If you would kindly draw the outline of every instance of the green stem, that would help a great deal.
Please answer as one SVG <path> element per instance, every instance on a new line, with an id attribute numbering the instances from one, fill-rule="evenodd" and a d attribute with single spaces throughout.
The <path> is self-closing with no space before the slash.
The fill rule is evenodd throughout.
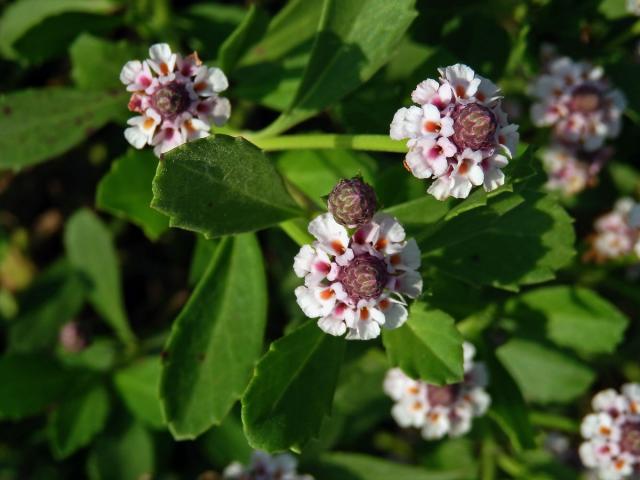
<path id="1" fill-rule="evenodd" d="M 270 137 L 263 137 L 250 134 L 243 134 L 244 137 L 265 151 L 274 151 L 308 149 L 343 149 L 386 152 L 406 153 L 407 149 L 405 142 L 393 140 L 389 137 L 385 135 L 350 135 L 328 134 L 311 134 L 289 135 Z"/>
<path id="2" fill-rule="evenodd" d="M 549 413 L 545 412 L 535 411 L 530 413 L 530 417 L 531 423 L 537 426 L 550 429 L 561 431 L 566 433 L 575 434 L 579 432 L 579 426 L 577 422 L 572 419 L 559 415 Z"/>
<path id="3" fill-rule="evenodd" d="M 308 222 L 304 219 L 299 218 L 295 219 L 289 220 L 280 223 L 279 226 L 294 242 L 300 246 L 307 244 L 311 244 L 314 240 L 312 236 L 308 233 L 307 228 Z"/>
<path id="4" fill-rule="evenodd" d="M 526 467 L 521 464 L 514 459 L 504 454 L 500 454 L 497 458 L 497 462 L 500 468 L 505 472 L 513 477 L 520 477 L 526 473 L 527 471 Z"/>
<path id="5" fill-rule="evenodd" d="M 483 440 L 481 454 L 481 480 L 494 480 L 496 477 L 496 465 L 495 460 L 496 450 L 494 441 L 491 437 L 487 437 Z"/>

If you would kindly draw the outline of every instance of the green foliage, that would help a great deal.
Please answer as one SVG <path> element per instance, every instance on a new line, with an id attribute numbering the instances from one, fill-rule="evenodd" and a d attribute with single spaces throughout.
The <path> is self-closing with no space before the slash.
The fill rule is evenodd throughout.
<path id="1" fill-rule="evenodd" d="M 412 305 L 409 315 L 409 319 L 401 328 L 383 331 L 383 339 L 391 364 L 401 367 L 412 378 L 421 379 L 429 383 L 442 385 L 461 381 L 463 376 L 462 339 L 454 324 L 454 320 L 447 314 L 438 310 L 431 310 L 423 303 L 416 302 Z"/>
<path id="2" fill-rule="evenodd" d="M 507 315 L 518 318 L 518 322 L 546 322 L 546 331 L 548 338 L 560 346 L 572 348 L 580 352 L 591 353 L 612 353 L 622 338 L 629 321 L 617 308 L 594 292 L 584 288 L 564 286 L 555 286 L 533 290 L 512 300 L 507 307 Z"/>
<path id="3" fill-rule="evenodd" d="M 151 189 L 151 184 L 157 168 L 157 160 L 151 151 L 138 151 L 130 149 L 126 154 L 114 160 L 111 165 L 111 169 L 100 181 L 96 194 L 96 206 L 112 214 L 130 221 L 141 227 L 145 233 L 150 239 L 155 240 L 169 227 L 167 218 L 150 207 L 153 196 Z"/>
<path id="4" fill-rule="evenodd" d="M 540 343 L 525 339 L 514 338 L 498 349 L 496 353 L 505 368 L 513 377 L 527 399 L 541 403 L 568 402 L 573 400 L 584 392 L 590 386 L 594 379 L 594 373 L 591 369 L 574 358 L 558 350 Z"/>
<path id="5" fill-rule="evenodd" d="M 8 351 L 13 352 L 31 352 L 52 349 L 57 341 L 60 328 L 67 322 L 73 319 L 83 306 L 88 292 L 88 285 L 80 273 L 74 269 L 66 262 L 58 262 L 42 273 L 28 291 L 23 294 L 20 299 L 21 308 L 18 315 L 13 319 L 9 333 L 9 340 Z"/>
<path id="6" fill-rule="evenodd" d="M 19 419 L 39 413 L 63 396 L 72 382 L 74 377 L 73 373 L 65 369 L 45 356 L 36 354 L 22 354 L 5 356 L 0 358 L 0 419 Z"/>
<path id="7" fill-rule="evenodd" d="M 84 275 L 91 285 L 89 300 L 95 308 L 123 342 L 130 345 L 136 340 L 129 325 L 123 302 L 119 264 L 111 235 L 106 227 L 95 214 L 88 210 L 80 210 L 73 215 L 67 223 L 64 238 L 65 247 L 70 263 L 80 272 Z"/>
<path id="8" fill-rule="evenodd" d="M 30 89 L 0 95 L 0 150 L 4 153 L 0 159 L 0 170 L 18 169 L 47 160 L 65 152 L 88 138 L 98 129 L 121 114 L 127 101 L 126 93 L 101 91 L 97 90 L 89 92 L 66 88 L 45 88 L 43 89 Z"/>
<path id="9" fill-rule="evenodd" d="M 254 4 L 251 4 L 245 17 L 235 30 L 220 47 L 218 55 L 218 64 L 221 69 L 226 72 L 231 72 L 242 57 L 257 40 L 264 34 L 268 24 L 268 18 L 265 12 Z"/>
<path id="10" fill-rule="evenodd" d="M 413 9 L 414 0 L 401 0 L 391 3 L 381 0 L 324 0 L 318 29 L 308 63 L 293 101 L 275 124 L 279 130 L 284 130 L 312 116 L 319 111 L 333 104 L 371 77 L 389 58 L 416 15 Z"/>
<path id="11" fill-rule="evenodd" d="M 227 238 L 221 241 L 205 272 L 188 303 L 175 321 L 167 347 L 161 385 L 161 398 L 165 415 L 170 429 L 176 438 L 194 438 L 215 424 L 219 424 L 245 389 L 251 370 L 260 353 L 266 319 L 266 288 L 262 258 L 257 242 L 251 234 Z"/>
<path id="12" fill-rule="evenodd" d="M 86 446 L 104 427 L 109 409 L 109 394 L 104 385 L 92 381 L 76 383 L 73 389 L 67 394 L 65 398 L 53 411 L 49 416 L 48 431 L 50 443 L 55 457 L 61 459 L 69 456 L 82 447 Z"/>
<path id="13" fill-rule="evenodd" d="M 345 340 L 327 335 L 311 320 L 297 329 L 273 343 L 267 353 L 258 364 L 253 378 L 242 399 L 242 417 L 247 438 L 251 447 L 273 451 L 295 448 L 300 448 L 311 439 L 317 436 L 324 417 L 331 414 L 331 407 L 345 347 Z"/>
<path id="14" fill-rule="evenodd" d="M 117 392 L 133 416 L 146 426 L 157 429 L 163 428 L 165 424 L 158 396 L 159 392 L 161 369 L 161 363 L 159 357 L 148 357 L 139 360 L 128 366 L 117 371 L 114 376 L 114 384 Z"/>
<path id="15" fill-rule="evenodd" d="M 262 229 L 298 215 L 298 210 L 288 193 L 281 178 L 263 152 L 245 140 L 224 135 L 217 135 L 186 144 L 171 151 L 160 161 L 153 185 L 153 207 L 170 217 L 170 225 L 202 233 L 207 237 L 213 237 Z M 189 185 L 188 190 L 183 187 Z"/>

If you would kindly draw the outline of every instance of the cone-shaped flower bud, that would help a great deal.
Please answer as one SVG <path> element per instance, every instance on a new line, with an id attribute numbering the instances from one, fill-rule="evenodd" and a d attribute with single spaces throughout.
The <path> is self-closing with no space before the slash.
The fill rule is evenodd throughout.
<path id="1" fill-rule="evenodd" d="M 478 103 L 472 103 L 465 106 L 458 112 L 454 115 L 453 134 L 452 138 L 454 143 L 462 150 L 469 148 L 473 150 L 479 150 L 485 148 L 489 148 L 493 146 L 497 124 L 496 118 L 490 109 Z"/>
<path id="2" fill-rule="evenodd" d="M 349 228 L 353 228 L 363 225 L 372 219 L 377 209 L 377 202 L 374 189 L 359 177 L 355 177 L 351 179 L 341 179 L 328 196 L 328 209 L 338 223 Z"/>

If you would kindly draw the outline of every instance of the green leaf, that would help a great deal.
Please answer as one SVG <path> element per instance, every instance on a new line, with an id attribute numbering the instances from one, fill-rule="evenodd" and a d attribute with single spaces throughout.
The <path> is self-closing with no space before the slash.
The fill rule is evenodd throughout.
<path id="1" fill-rule="evenodd" d="M 345 340 L 325 334 L 313 321 L 308 321 L 294 331 L 272 343 L 268 352 L 258 363 L 253 377 L 242 399 L 242 417 L 246 435 L 252 447 L 269 451 L 274 451 L 301 447 L 318 434 L 323 418 L 331 413 L 332 403 L 345 348 Z"/>
<path id="2" fill-rule="evenodd" d="M 380 458 L 361 454 L 336 452 L 322 456 L 318 461 L 308 465 L 304 465 L 299 469 L 311 474 L 318 479 L 345 480 L 466 480 L 469 478 L 467 469 L 461 471 L 431 472 L 426 469 L 396 463 L 380 459 Z"/>
<path id="3" fill-rule="evenodd" d="M 48 426 L 48 436 L 54 455 L 59 460 L 67 457 L 88 444 L 104 427 L 109 412 L 109 394 L 104 385 L 95 382 L 95 378 L 91 383 L 83 382 L 75 382 L 75 386 L 70 394 L 55 409 L 49 417 Z"/>
<path id="4" fill-rule="evenodd" d="M 145 478 L 152 477 L 154 472 L 154 450 L 153 439 L 147 430 L 138 423 L 126 418 L 126 423 L 117 425 L 108 433 L 99 437 L 93 446 L 87 461 L 87 469 L 88 477 L 92 480 L 138 480 Z"/>
<path id="5" fill-rule="evenodd" d="M 159 389 L 161 370 L 160 357 L 146 357 L 116 372 L 113 378 L 116 389 L 118 393 L 133 416 L 149 427 L 160 429 L 165 425 L 161 409 L 159 397 Z"/>
<path id="6" fill-rule="evenodd" d="M 211 259 L 213 256 L 219 244 L 219 239 L 207 239 L 200 235 L 195 235 L 196 238 L 191 260 L 188 282 L 189 286 L 194 286 L 199 281 L 206 271 Z"/>
<path id="7" fill-rule="evenodd" d="M 71 76 L 78 87 L 83 89 L 98 90 L 113 88 L 118 89 L 124 88 L 119 78 L 121 70 L 126 62 L 138 58 L 144 54 L 139 47 L 135 47 L 125 41 L 112 42 L 83 32 L 72 44 L 69 51 L 72 65 Z"/>
<path id="8" fill-rule="evenodd" d="M 593 291 L 584 288 L 565 286 L 555 286 L 533 290 L 514 299 L 508 304 L 506 312 L 510 317 L 522 322 L 546 323 L 547 336 L 559 346 L 573 348 L 579 352 L 590 353 L 612 353 L 623 338 L 628 321 L 624 314 L 613 305 Z"/>
<path id="9" fill-rule="evenodd" d="M 286 190 L 283 182 L 270 161 L 261 150 L 246 140 L 225 135 L 216 135 L 182 145 L 172 150 L 160 161 L 153 185 L 153 207 L 170 217 L 170 225 L 202 233 L 207 237 L 212 237 L 259 230 L 301 214 Z"/>
<path id="10" fill-rule="evenodd" d="M 595 378 L 595 374 L 591 369 L 572 357 L 559 350 L 525 339 L 515 338 L 498 348 L 496 353 L 500 361 L 518 384 L 525 397 L 530 400 L 542 403 L 563 402 L 570 402 L 585 392 L 590 386 Z"/>
<path id="11" fill-rule="evenodd" d="M 225 418 L 221 425 L 212 428 L 203 435 L 199 440 L 200 445 L 206 455 L 208 460 L 217 466 L 224 467 L 233 462 L 240 462 L 246 465 L 250 460 L 252 449 L 248 444 L 244 434 L 241 422 L 235 415 L 229 414 Z"/>
<path id="12" fill-rule="evenodd" d="M 393 52 L 415 17 L 414 0 L 398 0 L 391 2 L 384 0 L 325 0 L 319 30 L 316 36 L 311 55 L 295 98 L 289 108 L 275 123 L 280 132 L 312 116 L 321 110 L 337 102 L 368 79 L 389 60 Z"/>
<path id="13" fill-rule="evenodd" d="M 507 436 L 513 447 L 517 452 L 535 447 L 534 434 L 529 418 L 529 411 L 518 386 L 505 369 L 495 358 L 495 356 L 490 355 L 487 360 L 490 373 L 488 392 L 491 397 L 491 407 L 488 414 L 499 426 Z"/>
<path id="14" fill-rule="evenodd" d="M 152 183 L 157 167 L 158 161 L 151 150 L 130 150 L 126 154 L 114 160 L 111 166 L 111 170 L 103 177 L 98 185 L 96 196 L 96 205 L 101 209 L 132 222 L 141 227 L 147 236 L 153 240 L 157 239 L 169 226 L 168 218 L 149 207 L 153 198 Z"/>
<path id="15" fill-rule="evenodd" d="M 437 310 L 429 310 L 425 304 L 418 302 L 414 302 L 410 309 L 408 321 L 402 327 L 392 330 L 383 330 L 383 340 L 391 364 L 400 367 L 410 376 L 433 384 L 442 385 L 461 381 L 463 377 L 462 337 L 455 327 L 454 320 L 447 313 Z"/>
<path id="16" fill-rule="evenodd" d="M 604 0 L 600 2 L 598 9 L 600 13 L 604 15 L 607 19 L 614 20 L 627 16 L 631 15 L 626 8 L 627 0 Z"/>
<path id="17" fill-rule="evenodd" d="M 78 272 L 65 262 L 57 262 L 36 278 L 36 280 L 20 298 L 21 309 L 17 317 L 12 320 L 9 331 L 9 352 L 30 352 L 47 349 L 53 349 L 57 342 L 60 329 L 65 323 L 71 320 L 78 314 L 84 303 L 88 290 L 87 283 Z"/>
<path id="18" fill-rule="evenodd" d="M 245 389 L 253 367 L 261 352 L 267 312 L 266 283 L 261 251 L 254 236 L 248 234 L 222 240 L 205 273 L 188 302 L 174 323 L 167 347 L 160 388 L 163 407 L 171 432 L 176 439 L 195 438 L 215 424 L 219 424 Z"/>
<path id="19" fill-rule="evenodd" d="M 109 231 L 95 214 L 88 210 L 83 209 L 76 212 L 67 222 L 64 234 L 64 242 L 69 260 L 78 270 L 84 274 L 91 283 L 92 289 L 88 297 L 96 309 L 124 343 L 131 344 L 136 340 L 129 326 L 124 308 L 122 294 L 119 267 L 114 244 Z"/>
<path id="20" fill-rule="evenodd" d="M 7 58 L 16 59 L 18 55 L 14 48 L 14 43 L 18 40 L 32 28 L 47 18 L 69 12 L 75 12 L 95 14 L 111 14 L 118 8 L 118 3 L 112 0 L 94 0 L 90 1 L 82 0 L 17 0 L 8 6 L 0 19 L 0 30 L 2 34 L 0 38 L 0 53 Z"/>
<path id="21" fill-rule="evenodd" d="M 126 107 L 128 96 L 126 92 L 82 91 L 65 88 L 43 88 L 26 90 L 0 95 L 0 150 L 3 154 L 0 158 L 0 169 L 17 169 L 43 161 L 63 153 L 84 140 L 109 121 L 123 112 Z"/>
<path id="22" fill-rule="evenodd" d="M 268 17 L 265 11 L 255 4 L 251 4 L 243 20 L 229 37 L 225 41 L 220 47 L 218 55 L 218 62 L 221 69 L 228 73 L 234 70 L 235 66 L 244 54 L 263 36 L 267 29 L 268 23 Z"/>
<path id="23" fill-rule="evenodd" d="M 465 282 L 480 285 L 489 285 L 510 290 L 518 290 L 519 286 L 538 283 L 552 279 L 555 271 L 569 264 L 575 252 L 573 248 L 575 237 L 571 218 L 552 196 L 530 191 L 525 191 L 520 194 L 506 192 L 488 199 L 487 206 L 460 213 L 449 221 L 441 223 L 429 231 L 419 243 L 425 262 Z"/>
<path id="24" fill-rule="evenodd" d="M 302 150 L 285 152 L 278 157 L 277 166 L 286 178 L 308 196 L 319 206 L 326 208 L 326 201 L 322 197 L 328 195 L 337 182 L 342 178 L 350 178 L 360 174 L 368 184 L 375 184 L 375 174 L 377 170 L 376 162 L 367 154 L 346 150 Z"/>
<path id="25" fill-rule="evenodd" d="M 64 396 L 73 379 L 72 372 L 63 368 L 49 357 L 31 354 L 33 355 L 8 355 L 0 358 L 0 419 L 18 419 L 39 413 L 52 403 Z"/>

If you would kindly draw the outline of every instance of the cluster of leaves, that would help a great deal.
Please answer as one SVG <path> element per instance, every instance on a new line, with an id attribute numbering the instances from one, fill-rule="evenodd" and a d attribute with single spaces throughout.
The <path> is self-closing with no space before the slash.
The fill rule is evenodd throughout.
<path id="1" fill-rule="evenodd" d="M 424 193 L 424 185 L 403 171 L 400 154 L 354 152 L 352 136 L 336 138 L 333 149 L 286 149 L 276 136 L 285 131 L 385 135 L 394 111 L 409 100 L 409 91 L 438 67 L 462 61 L 501 84 L 510 100 L 523 102 L 527 80 L 537 71 L 539 45 L 552 39 L 568 54 L 594 56 L 594 50 L 630 98 L 632 119 L 640 107 L 633 85 L 628 49 L 640 29 L 624 15 L 617 0 L 598 2 L 465 2 L 438 6 L 412 0 L 289 0 L 286 4 L 240 7 L 231 4 L 101 0 L 17 0 L 7 5 L 0 18 L 0 66 L 10 73 L 0 80 L 9 92 L 0 96 L 0 211 L 0 315 L 4 352 L 0 359 L 0 477 L 47 478 L 138 479 L 143 473 L 190 478 L 207 469 L 221 470 L 233 460 L 247 461 L 251 449 L 300 452 L 303 471 L 331 480 L 520 478 L 537 479 L 578 478 L 575 464 L 544 449 L 548 431 L 562 431 L 576 444 L 577 422 L 594 387 L 640 378 L 635 350 L 640 337 L 628 330 L 628 316 L 640 302 L 632 284 L 619 280 L 621 269 L 584 268 L 576 254 L 576 230 L 581 238 L 605 200 L 638 189 L 638 176 L 626 160 L 634 155 L 633 126 L 626 127 L 619 152 L 600 188 L 571 205 L 577 224 L 557 199 L 543 191 L 544 179 L 533 153 L 539 137 L 522 115 L 524 146 L 507 170 L 508 184 L 488 194 L 479 189 L 465 200 L 438 201 Z M 324 334 L 294 303 L 292 261 L 298 247 L 310 240 L 305 225 L 324 207 L 322 198 L 340 178 L 361 174 L 374 187 L 386 211 L 396 216 L 421 246 L 425 294 L 412 305 L 408 323 L 376 342 L 350 342 Z M 228 73 L 234 112 L 229 129 L 169 151 L 159 163 L 150 151 L 128 150 L 122 135 L 128 97 L 118 79 L 121 66 L 129 59 L 144 57 L 147 45 L 157 40 L 196 50 Z M 462 380 L 462 338 L 473 341 L 490 370 L 492 405 L 487 419 L 478 421 L 470 437 L 431 445 L 393 426 L 381 384 L 386 371 L 396 365 L 412 376 L 440 386 Z M 59 331 L 72 320 L 93 330 L 88 347 L 73 353 L 60 344 Z"/>

